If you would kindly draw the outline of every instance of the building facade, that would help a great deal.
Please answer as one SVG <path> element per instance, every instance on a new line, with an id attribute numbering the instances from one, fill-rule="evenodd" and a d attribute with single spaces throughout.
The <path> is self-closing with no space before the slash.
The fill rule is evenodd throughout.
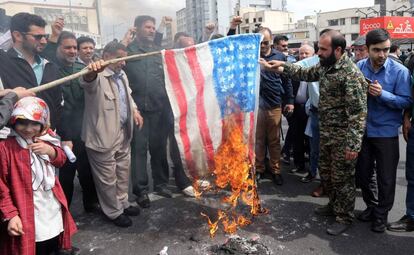
<path id="1" fill-rule="evenodd" d="M 177 32 L 187 32 L 187 25 L 186 12 L 186 8 L 184 8 L 176 12 L 176 18 L 177 28 Z"/>
<path id="2" fill-rule="evenodd" d="M 267 27 L 273 31 L 286 30 L 294 26 L 294 13 L 285 11 L 273 10 L 261 10 L 257 11 L 257 10 L 251 8 L 245 9 L 242 8 L 240 11 L 241 15 L 243 18 L 243 22 L 240 26 L 240 33 L 248 33 L 253 32 L 256 28 L 260 26 Z"/>
<path id="3" fill-rule="evenodd" d="M 322 12 L 317 14 L 317 35 L 321 31 L 328 28 L 336 30 L 340 32 L 344 35 L 347 42 L 347 46 L 352 45 L 353 41 L 359 36 L 360 26 L 360 18 L 374 17 L 378 16 L 379 12 L 379 7 L 377 4 L 376 6 L 359 8 L 354 8 L 344 9 L 336 11 L 326 12 Z"/>
<path id="4" fill-rule="evenodd" d="M 77 36 L 87 36 L 93 38 L 97 44 L 98 49 L 101 47 L 101 29 L 98 11 L 100 7 L 96 4 L 100 2 L 95 0 L 71 1 L 66 4 L 62 4 L 61 1 L 51 0 L 46 1 L 42 0 L 20 1 L 0 1 L 0 8 L 3 8 L 6 12 L 6 14 L 12 16 L 20 12 L 26 12 L 35 14 L 40 16 L 46 20 L 48 24 L 52 23 L 59 17 L 63 17 L 65 20 L 65 30 L 71 31 Z M 50 33 L 50 27 L 46 28 Z"/>

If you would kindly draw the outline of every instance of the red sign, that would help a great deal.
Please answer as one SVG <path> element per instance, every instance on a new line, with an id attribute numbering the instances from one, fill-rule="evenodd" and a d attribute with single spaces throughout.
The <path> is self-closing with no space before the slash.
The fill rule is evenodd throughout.
<path id="1" fill-rule="evenodd" d="M 385 17 L 380 17 L 364 19 L 361 19 L 360 24 L 360 35 L 364 35 L 371 30 L 379 28 L 383 28 L 387 30 L 390 34 L 392 39 L 410 38 L 414 38 L 414 30 L 413 32 L 414 18 L 411 17 L 387 16 L 383 16 Z"/>

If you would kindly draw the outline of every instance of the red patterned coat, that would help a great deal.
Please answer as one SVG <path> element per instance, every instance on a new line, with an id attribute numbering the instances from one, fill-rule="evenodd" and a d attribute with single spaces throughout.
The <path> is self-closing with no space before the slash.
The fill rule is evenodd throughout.
<path id="1" fill-rule="evenodd" d="M 19 146 L 19 145 L 14 137 L 11 137 L 6 140 L 0 142 L 0 241 L 0 255 L 35 255 L 35 234 L 34 209 L 32 183 L 32 177 L 30 165 L 30 158 L 29 151 Z M 75 223 L 68 209 L 66 198 L 57 177 L 56 182 L 52 190 L 57 200 L 61 203 L 63 220 L 64 231 L 60 236 L 60 244 L 61 248 L 67 249 L 71 248 L 71 237 L 77 230 Z M 22 219 L 23 230 L 25 234 L 19 237 L 12 237 L 8 235 L 7 230 L 8 220 L 17 215 Z M 54 147 L 57 153 L 56 159 L 50 162 L 54 167 L 60 167 L 64 165 L 66 157 L 62 149 Z"/>

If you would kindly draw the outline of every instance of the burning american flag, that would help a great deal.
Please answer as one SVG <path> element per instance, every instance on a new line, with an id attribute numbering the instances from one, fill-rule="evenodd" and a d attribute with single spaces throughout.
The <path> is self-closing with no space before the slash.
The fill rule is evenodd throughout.
<path id="1" fill-rule="evenodd" d="M 223 223 L 225 231 L 229 233 L 234 233 L 237 227 L 251 222 L 235 213 L 239 198 L 251 207 L 250 211 L 254 216 L 262 212 L 257 194 L 253 171 L 254 159 L 255 130 L 260 81 L 259 57 L 261 34 L 244 34 L 218 39 L 187 48 L 175 50 L 163 50 L 163 55 L 166 89 L 174 115 L 175 125 L 175 135 L 180 151 L 183 164 L 194 179 L 214 177 L 216 187 L 220 189 L 231 188 L 231 195 L 222 199 L 223 203 L 231 204 L 232 212 L 218 211 L 218 221 L 212 223 L 209 218 L 210 231 L 214 236 L 219 220 Z M 200 189 L 195 184 L 195 190 Z"/>

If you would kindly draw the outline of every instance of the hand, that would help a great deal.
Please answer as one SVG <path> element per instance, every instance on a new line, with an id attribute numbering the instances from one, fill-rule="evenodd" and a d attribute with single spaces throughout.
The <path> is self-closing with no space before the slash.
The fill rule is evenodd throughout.
<path id="1" fill-rule="evenodd" d="M 376 79 L 372 84 L 370 84 L 368 91 L 371 96 L 377 97 L 381 96 L 382 92 L 382 87 L 378 82 Z"/>
<path id="2" fill-rule="evenodd" d="M 56 43 L 59 37 L 65 26 L 64 18 L 62 17 L 58 17 L 51 25 L 51 29 L 52 33 L 50 39 L 49 37 L 49 41 L 54 42 Z"/>
<path id="3" fill-rule="evenodd" d="M 28 144 L 28 148 L 32 150 L 32 152 L 38 155 L 48 155 L 51 160 L 54 160 L 56 157 L 56 152 L 54 148 L 50 145 L 42 141 L 38 141 L 34 143 L 29 145 Z"/>
<path id="4" fill-rule="evenodd" d="M 96 79 L 98 73 L 103 72 L 106 66 L 105 64 L 104 66 L 104 62 L 103 60 L 99 60 L 88 65 L 87 67 L 91 72 L 83 76 L 85 81 L 90 82 Z"/>
<path id="5" fill-rule="evenodd" d="M 168 16 L 163 16 L 162 18 L 162 22 L 166 25 L 172 23 L 173 20 L 172 17 Z"/>
<path id="6" fill-rule="evenodd" d="M 234 16 L 230 23 L 230 29 L 236 29 L 238 25 L 240 25 L 242 22 L 242 17 L 240 16 Z"/>
<path id="7" fill-rule="evenodd" d="M 284 108 L 284 113 L 285 111 L 286 115 L 291 115 L 293 113 L 294 109 L 294 105 L 292 104 L 287 104 Z"/>
<path id="8" fill-rule="evenodd" d="M 267 62 L 268 65 L 265 66 L 265 69 L 278 73 L 283 73 L 284 68 L 283 67 L 284 63 L 285 63 L 284 61 L 272 60 Z"/>
<path id="9" fill-rule="evenodd" d="M 124 37 L 121 42 L 123 45 L 127 47 L 134 39 L 136 34 L 136 28 L 134 27 L 129 29 L 128 29 L 127 33 L 124 36 Z"/>
<path id="10" fill-rule="evenodd" d="M 13 91 L 10 89 L 2 89 L 4 90 L 0 90 L 0 98 L 3 97 L 9 93 Z"/>
<path id="11" fill-rule="evenodd" d="M 348 148 L 345 152 L 345 160 L 353 160 L 357 158 L 358 156 L 358 152 L 349 151 Z"/>
<path id="12" fill-rule="evenodd" d="M 13 89 L 12 92 L 16 93 L 19 99 L 24 98 L 22 97 L 35 96 L 35 93 L 26 89 L 26 88 L 21 87 L 17 87 Z"/>
<path id="13" fill-rule="evenodd" d="M 19 236 L 24 235 L 23 227 L 21 219 L 18 215 L 9 220 L 7 228 L 8 234 L 11 236 Z"/>
<path id="14" fill-rule="evenodd" d="M 73 149 L 73 142 L 71 141 L 62 141 L 62 148 L 64 146 L 68 146 L 72 151 Z"/>
<path id="15" fill-rule="evenodd" d="M 144 123 L 144 119 L 143 118 L 138 110 L 134 110 L 134 118 L 135 124 L 140 128 L 138 129 L 142 129 Z"/>
<path id="16" fill-rule="evenodd" d="M 210 35 L 210 33 L 211 35 L 216 27 L 215 23 L 209 23 L 205 26 L 205 30 L 206 34 Z"/>
<path id="17" fill-rule="evenodd" d="M 411 128 L 411 123 L 410 119 L 404 118 L 402 129 L 403 133 L 404 140 L 407 142 L 408 142 L 408 137 L 409 131 Z"/>

